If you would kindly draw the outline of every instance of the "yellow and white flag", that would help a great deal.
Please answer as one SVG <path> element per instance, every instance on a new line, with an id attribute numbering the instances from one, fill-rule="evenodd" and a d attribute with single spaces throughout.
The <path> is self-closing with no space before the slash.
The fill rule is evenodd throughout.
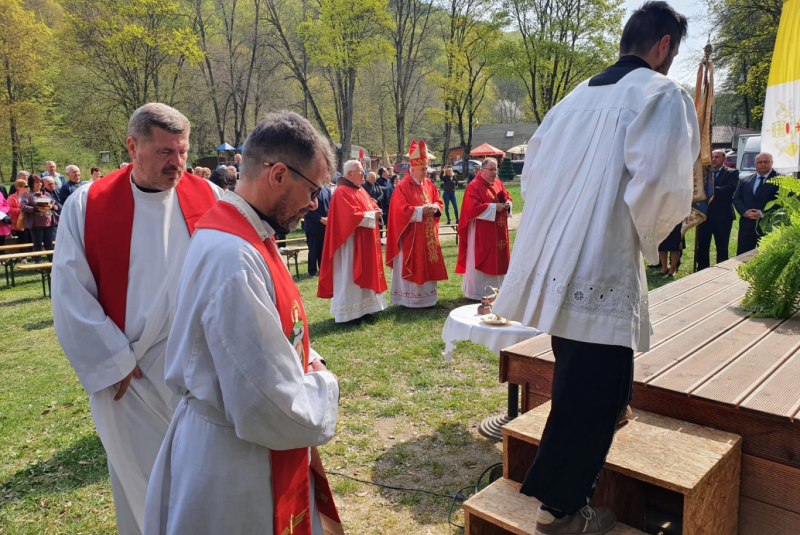
<path id="1" fill-rule="evenodd" d="M 785 0 L 784 3 L 769 75 L 763 119 L 761 150 L 772 154 L 774 162 L 773 168 L 780 173 L 790 173 L 800 171 L 800 0 Z"/>

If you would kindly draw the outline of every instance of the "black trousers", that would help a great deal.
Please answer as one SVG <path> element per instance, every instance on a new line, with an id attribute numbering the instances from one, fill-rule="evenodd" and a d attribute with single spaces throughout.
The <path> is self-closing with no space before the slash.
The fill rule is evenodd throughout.
<path id="1" fill-rule="evenodd" d="M 711 220 L 703 223 L 697 227 L 697 238 L 698 242 L 697 255 L 697 262 L 698 270 L 706 268 L 710 266 L 710 248 L 712 236 L 714 240 L 716 248 L 716 264 L 720 263 L 729 259 L 728 250 L 732 225 L 732 221 L 717 221 Z"/>
<path id="2" fill-rule="evenodd" d="M 52 250 L 52 235 L 53 227 L 35 227 L 30 229 L 33 242 L 33 251 Z M 41 263 L 41 257 L 35 257 L 34 259 L 35 263 Z M 48 255 L 49 261 L 52 261 L 52 256 Z"/>
<path id="3" fill-rule="evenodd" d="M 742 217 L 739 223 L 739 229 L 737 251 L 737 256 L 757 248 L 760 237 L 757 233 L 756 228 L 756 222 Z"/>
<path id="4" fill-rule="evenodd" d="M 306 236 L 307 244 L 309 249 L 308 254 L 308 272 L 309 276 L 314 276 L 318 273 L 321 263 L 322 253 L 324 244 L 325 232 L 320 233 L 307 233 Z"/>
<path id="5" fill-rule="evenodd" d="M 527 473 L 521 489 L 522 493 L 536 498 L 548 507 L 558 509 L 571 516 L 591 500 L 599 474 L 611 446 L 615 430 L 631 398 L 633 382 L 633 349 L 626 347 L 579 342 L 553 336 L 552 347 L 555 357 L 551 409 L 535 459 Z"/>

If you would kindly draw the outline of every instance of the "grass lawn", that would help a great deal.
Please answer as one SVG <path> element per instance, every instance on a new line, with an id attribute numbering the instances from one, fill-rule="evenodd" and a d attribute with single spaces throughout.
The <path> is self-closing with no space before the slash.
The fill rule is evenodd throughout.
<path id="1" fill-rule="evenodd" d="M 441 329 L 450 310 L 467 303 L 460 291 L 461 277 L 454 275 L 457 246 L 451 238 L 442 244 L 451 279 L 439 285 L 439 304 L 432 309 L 410 310 L 394 306 L 375 316 L 374 322 L 357 327 L 336 325 L 328 314 L 330 301 L 316 299 L 316 279 L 301 278 L 297 281 L 308 311 L 312 344 L 341 380 L 340 418 L 335 439 L 322 449 L 327 470 L 394 486 L 423 488 L 443 495 L 474 483 L 485 467 L 501 460 L 500 446 L 477 435 L 477 426 L 484 417 L 505 411 L 506 387 L 497 381 L 498 357 L 481 346 L 461 342 L 450 365 L 444 362 Z M 16 288 L 0 288 L 0 399 L 0 534 L 116 534 L 112 496 L 104 452 L 94 429 L 87 398 L 55 338 L 49 300 L 43 298 L 38 274 L 18 275 Z M 330 478 L 348 534 L 447 534 L 456 532 L 447 523 L 449 500 L 424 494 L 383 490 L 331 474 Z M 694 232 L 690 232 L 679 278 L 691 270 Z M 518 184 L 509 187 L 518 214 L 522 204 Z M 651 289 L 668 281 L 649 272 Z"/>

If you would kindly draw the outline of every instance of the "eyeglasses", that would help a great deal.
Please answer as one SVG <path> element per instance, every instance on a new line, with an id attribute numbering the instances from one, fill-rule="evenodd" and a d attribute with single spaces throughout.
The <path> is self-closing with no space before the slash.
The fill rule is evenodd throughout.
<path id="1" fill-rule="evenodd" d="M 285 166 L 291 171 L 298 175 L 305 180 L 314 186 L 315 188 L 311 193 L 311 202 L 316 200 L 322 188 L 323 187 L 319 186 L 296 169 L 289 165 L 284 163 Z M 263 166 L 268 167 L 274 165 L 276 165 L 276 163 L 263 162 Z"/>

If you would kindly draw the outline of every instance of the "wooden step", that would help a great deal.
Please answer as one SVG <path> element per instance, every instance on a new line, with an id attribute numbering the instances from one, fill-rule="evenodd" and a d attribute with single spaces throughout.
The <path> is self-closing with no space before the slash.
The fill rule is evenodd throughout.
<path id="1" fill-rule="evenodd" d="M 736 535 L 738 520 L 738 502 L 741 466 L 741 437 L 733 434 L 635 409 L 629 422 L 616 433 L 592 505 L 610 505 L 622 522 L 644 530 L 645 508 L 663 505 L 663 509 L 676 511 L 682 522 L 684 535 Z M 518 417 L 503 428 L 504 442 L 504 478 L 521 483 L 536 451 L 550 410 L 550 401 Z"/>
<path id="2" fill-rule="evenodd" d="M 465 502 L 463 506 L 465 517 L 465 535 L 505 535 L 509 533 L 516 535 L 534 535 L 535 531 L 537 511 L 540 504 L 537 500 L 519 493 L 520 484 L 501 478 Z M 618 523 L 616 527 L 610 531 L 608 535 L 639 535 L 644 533 L 623 524 Z"/>

